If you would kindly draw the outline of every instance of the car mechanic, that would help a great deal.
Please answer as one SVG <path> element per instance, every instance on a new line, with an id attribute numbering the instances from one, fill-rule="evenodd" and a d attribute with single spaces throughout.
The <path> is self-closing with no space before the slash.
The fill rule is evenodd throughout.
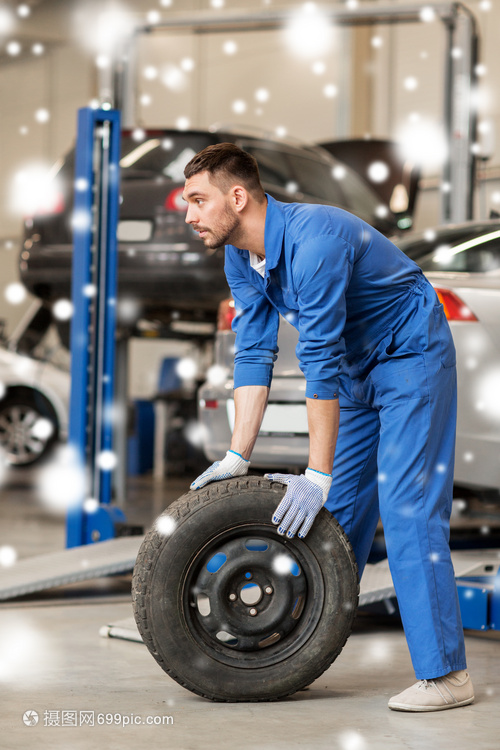
<path id="1" fill-rule="evenodd" d="M 186 221 L 198 232 L 207 249 L 225 245 L 225 271 L 238 313 L 232 325 L 236 333 L 234 381 L 235 423 L 229 451 L 190 485 L 197 490 L 209 482 L 245 475 L 267 403 L 276 351 L 280 313 L 299 330 L 297 355 L 305 380 L 310 447 L 308 467 L 303 475 L 267 474 L 267 478 L 287 485 L 287 490 L 272 519 L 280 534 L 304 539 L 323 504 L 335 516 L 347 534 L 356 556 L 360 577 L 368 559 L 379 517 L 383 523 L 389 564 L 417 683 L 390 699 L 389 709 L 412 712 L 435 711 L 472 704 L 475 694 L 466 664 L 464 638 L 449 542 L 449 520 L 451 512 L 456 421 L 456 362 L 451 332 L 436 293 L 417 265 L 371 226 L 342 209 L 324 205 L 280 203 L 263 191 L 255 158 L 230 143 L 209 146 L 195 156 L 185 168 Z"/>

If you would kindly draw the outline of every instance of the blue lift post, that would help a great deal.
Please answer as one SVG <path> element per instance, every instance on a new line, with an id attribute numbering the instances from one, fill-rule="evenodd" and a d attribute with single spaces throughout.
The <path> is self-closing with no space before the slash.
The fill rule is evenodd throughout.
<path id="1" fill-rule="evenodd" d="M 464 628 L 476 630 L 500 630 L 500 567 L 498 563 L 486 565 L 480 575 L 465 575 L 457 578 L 457 585 L 463 624 Z"/>
<path id="2" fill-rule="evenodd" d="M 117 227 L 119 211 L 119 168 L 121 133 L 120 111 L 84 108 L 78 111 L 78 127 L 75 172 L 75 199 L 74 203 L 72 296 L 74 309 L 71 330 L 71 384 L 69 442 L 75 454 L 79 468 L 85 472 L 85 492 L 80 501 L 68 509 L 66 547 L 73 547 L 114 538 L 117 523 L 126 521 L 120 508 L 112 505 L 114 370 L 115 346 L 117 278 Z"/>

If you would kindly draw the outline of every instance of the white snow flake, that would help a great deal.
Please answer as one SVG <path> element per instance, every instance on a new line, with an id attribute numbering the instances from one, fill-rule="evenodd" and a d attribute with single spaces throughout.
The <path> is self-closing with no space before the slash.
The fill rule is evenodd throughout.
<path id="1" fill-rule="evenodd" d="M 421 10 L 419 15 L 422 22 L 428 23 L 433 22 L 436 18 L 436 13 L 434 9 L 430 6 L 424 6 Z"/>
<path id="2" fill-rule="evenodd" d="M 72 317 L 74 310 L 72 302 L 68 299 L 58 299 L 52 307 L 52 311 L 55 318 L 62 321 L 68 320 Z"/>
<path id="3" fill-rule="evenodd" d="M 272 566 L 275 572 L 281 575 L 285 575 L 291 573 L 293 574 L 294 570 L 298 566 L 295 562 L 289 555 L 285 554 L 278 554 L 272 562 Z"/>
<path id="4" fill-rule="evenodd" d="M 206 375 L 206 379 L 209 384 L 214 385 L 222 385 L 227 378 L 228 373 L 226 368 L 220 365 L 214 364 L 207 370 Z"/>
<path id="5" fill-rule="evenodd" d="M 183 131 L 188 129 L 190 126 L 190 122 L 189 118 L 185 116 L 182 116 L 176 119 L 176 128 Z"/>
<path id="6" fill-rule="evenodd" d="M 332 170 L 332 175 L 336 180 L 340 180 L 344 179 L 347 173 L 347 171 L 345 167 L 341 165 L 336 165 Z"/>
<path id="7" fill-rule="evenodd" d="M 238 48 L 238 46 L 235 42 L 231 40 L 226 40 L 228 41 L 225 41 L 222 48 L 225 55 L 233 55 L 237 52 Z"/>
<path id="8" fill-rule="evenodd" d="M 361 734 L 354 730 L 347 730 L 342 732 L 338 736 L 338 741 L 340 750 L 367 750 L 368 746 L 365 740 Z"/>
<path id="9" fill-rule="evenodd" d="M 247 107 L 247 105 L 245 101 L 241 99 L 240 99 L 233 101 L 232 106 L 231 105 L 232 111 L 236 114 L 242 114 L 246 111 Z"/>
<path id="10" fill-rule="evenodd" d="M 161 20 L 161 15 L 159 11 L 155 10 L 152 10 L 147 12 L 146 17 L 148 23 L 153 24 L 151 25 L 158 24 Z"/>
<path id="11" fill-rule="evenodd" d="M 89 514 L 94 513 L 98 510 L 99 506 L 99 501 L 95 498 L 88 498 L 84 501 L 83 506 L 83 510 L 87 513 Z"/>
<path id="12" fill-rule="evenodd" d="M 332 45 L 332 30 L 329 21 L 313 2 L 308 2 L 292 13 L 285 29 L 285 38 L 291 52 L 298 57 L 309 58 L 327 53 Z"/>
<path id="13" fill-rule="evenodd" d="M 375 183 L 381 183 L 387 180 L 389 173 L 389 167 L 385 162 L 381 161 L 374 161 L 368 166 L 367 173 L 370 180 Z"/>
<path id="14" fill-rule="evenodd" d="M 50 113 L 47 109 L 43 108 L 41 108 L 35 111 L 35 120 L 40 123 L 42 124 L 48 122 L 50 118 Z"/>
<path id="15" fill-rule="evenodd" d="M 18 42 L 13 40 L 6 45 L 6 50 L 8 54 L 12 56 L 16 56 L 20 54 L 22 50 L 22 45 Z"/>
<path id="16" fill-rule="evenodd" d="M 8 545 L 4 545 L 0 547 L 0 567 L 10 567 L 16 563 L 17 557 L 17 552 L 14 547 Z"/>
<path id="17" fill-rule="evenodd" d="M 404 79 L 404 80 L 403 84 L 405 89 L 409 91 L 413 91 L 417 89 L 418 87 L 418 79 L 413 76 L 409 76 Z"/>
<path id="18" fill-rule="evenodd" d="M 206 427 L 199 421 L 192 420 L 186 424 L 184 431 L 184 436 L 189 443 L 197 447 L 202 447 L 206 443 L 209 438 L 209 435 Z"/>
<path id="19" fill-rule="evenodd" d="M 116 467 L 117 463 L 117 456 L 113 451 L 105 450 L 100 452 L 97 458 L 97 463 L 98 467 L 104 471 L 111 471 Z"/>
<path id="20" fill-rule="evenodd" d="M 158 70 L 155 66 L 149 65 L 144 68 L 143 73 L 144 78 L 148 80 L 153 80 L 157 78 L 158 76 Z"/>
<path id="21" fill-rule="evenodd" d="M 335 98 L 338 94 L 338 87 L 334 84 L 327 84 L 323 89 L 323 93 L 326 98 Z"/>
<path id="22" fill-rule="evenodd" d="M 14 282 L 6 286 L 4 293 L 5 298 L 9 303 L 14 305 L 21 304 L 26 298 L 26 289 L 20 282 Z"/>
<path id="23" fill-rule="evenodd" d="M 263 103 L 268 101 L 270 97 L 270 94 L 267 88 L 260 88 L 255 91 L 255 99 L 259 102 Z"/>
<path id="24" fill-rule="evenodd" d="M 311 68 L 312 72 L 316 75 L 322 75 L 324 74 L 326 70 L 326 66 L 324 62 L 320 61 L 316 61 L 312 66 Z"/>
<path id="25" fill-rule="evenodd" d="M 176 521 L 172 516 L 168 515 L 162 515 L 156 520 L 155 525 L 156 529 L 161 535 L 166 536 L 170 536 L 174 532 L 177 525 Z"/>

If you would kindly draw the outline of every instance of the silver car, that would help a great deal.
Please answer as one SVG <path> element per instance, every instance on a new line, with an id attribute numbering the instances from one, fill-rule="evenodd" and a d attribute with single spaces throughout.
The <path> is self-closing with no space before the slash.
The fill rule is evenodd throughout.
<path id="1" fill-rule="evenodd" d="M 42 305 L 40 301 L 35 301 L 9 339 L 0 345 L 0 452 L 4 453 L 8 464 L 21 467 L 32 464 L 45 456 L 58 438 L 63 439 L 67 437 L 69 410 L 68 402 L 70 385 L 69 352 L 62 346 L 52 321 L 50 311 Z"/>
<path id="2" fill-rule="evenodd" d="M 459 395 L 455 476 L 455 485 L 474 490 L 500 490 L 500 221 L 470 222 L 413 235 L 399 242 L 400 247 L 419 264 L 435 288 L 445 308 L 456 345 Z M 285 320 L 281 319 L 279 334 L 279 355 L 275 367 L 268 406 L 252 457 L 253 468 L 302 470 L 307 466 L 309 444 L 305 400 L 305 382 L 294 354 L 299 333 Z M 199 392 L 199 414 L 203 427 L 204 452 L 210 461 L 220 459 L 229 446 L 234 418 L 234 403 L 232 393 L 232 374 L 234 350 L 234 335 L 230 329 L 232 307 L 230 299 L 221 306 L 215 353 L 216 366 Z"/>

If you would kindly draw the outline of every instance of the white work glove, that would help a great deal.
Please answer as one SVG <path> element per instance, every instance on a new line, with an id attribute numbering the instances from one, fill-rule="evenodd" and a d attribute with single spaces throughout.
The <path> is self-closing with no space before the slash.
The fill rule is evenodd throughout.
<path id="1" fill-rule="evenodd" d="M 278 533 L 282 535 L 286 534 L 288 538 L 293 538 L 300 525 L 299 538 L 304 538 L 310 529 L 317 514 L 327 500 L 332 481 L 332 476 L 307 467 L 304 475 L 280 474 L 266 474 L 265 478 L 288 485 L 287 492 L 278 506 L 271 521 L 278 526 Z"/>
<path id="2" fill-rule="evenodd" d="M 210 482 L 246 475 L 250 465 L 250 461 L 246 460 L 238 453 L 232 450 L 228 450 L 224 459 L 215 462 L 196 479 L 190 484 L 190 489 L 200 489 Z"/>

